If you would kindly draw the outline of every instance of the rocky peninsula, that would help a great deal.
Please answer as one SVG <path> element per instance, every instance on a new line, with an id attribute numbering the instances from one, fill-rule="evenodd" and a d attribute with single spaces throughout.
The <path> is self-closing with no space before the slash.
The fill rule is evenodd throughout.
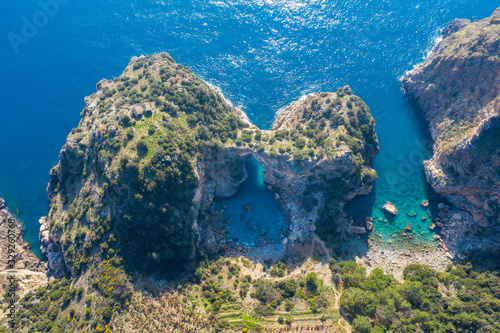
<path id="1" fill-rule="evenodd" d="M 204 82 L 192 74 L 189 69 L 177 64 L 166 53 L 153 56 L 134 58 L 121 76 L 112 81 L 104 80 L 97 85 L 98 91 L 87 99 L 79 126 L 72 131 L 61 151 L 59 164 L 50 172 L 51 180 L 48 189 L 51 207 L 44 232 L 44 245 L 51 243 L 49 257 L 60 258 L 53 252 L 60 249 L 66 269 L 76 276 L 100 254 L 102 260 L 119 255 L 133 267 L 156 267 L 192 257 L 200 246 L 210 240 L 204 230 L 213 229 L 211 207 L 215 197 L 231 197 L 246 178 L 245 158 L 252 154 L 265 169 L 265 180 L 274 192 L 290 226 L 285 238 L 291 242 L 301 239 L 315 229 L 319 219 L 334 224 L 337 216 L 343 216 L 342 205 L 357 194 L 368 194 L 377 175 L 369 163 L 379 150 L 373 120 L 366 105 L 345 86 L 336 92 L 314 94 L 292 105 L 279 114 L 272 130 L 260 130 L 249 122 L 241 111 L 234 108 Z M 336 231 L 348 231 L 350 226 L 338 224 Z"/>
<path id="2" fill-rule="evenodd" d="M 435 47 L 425 62 L 412 70 L 403 79 L 403 85 L 406 92 L 416 103 L 429 122 L 429 127 L 434 143 L 434 154 L 431 160 L 424 162 L 426 178 L 436 192 L 445 197 L 459 210 L 470 212 L 476 225 L 487 228 L 500 224 L 500 60 L 499 55 L 500 33 L 500 10 L 496 10 L 490 17 L 474 22 L 466 20 L 455 20 L 442 31 L 442 40 Z"/>

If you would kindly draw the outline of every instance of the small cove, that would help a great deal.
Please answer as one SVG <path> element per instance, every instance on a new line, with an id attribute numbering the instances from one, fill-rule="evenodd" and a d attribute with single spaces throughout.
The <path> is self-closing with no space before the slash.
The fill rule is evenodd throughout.
<path id="1" fill-rule="evenodd" d="M 280 236 L 286 225 L 284 216 L 274 199 L 273 192 L 268 191 L 264 182 L 264 169 L 253 156 L 248 156 L 245 161 L 245 167 L 248 173 L 248 178 L 242 183 L 237 191 L 232 197 L 215 200 L 215 209 L 219 210 L 224 209 L 223 220 L 229 220 L 228 239 L 236 239 L 244 245 L 253 245 L 264 239 L 271 241 L 280 241 Z"/>

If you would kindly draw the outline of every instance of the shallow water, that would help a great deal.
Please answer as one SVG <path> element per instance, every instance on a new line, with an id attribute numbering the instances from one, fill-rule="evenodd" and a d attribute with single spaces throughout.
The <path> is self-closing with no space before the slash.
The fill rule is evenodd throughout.
<path id="1" fill-rule="evenodd" d="M 228 231 L 228 238 L 233 239 L 235 238 L 245 245 L 252 245 L 264 239 L 271 241 L 277 241 L 285 227 L 285 219 L 274 199 L 274 192 L 268 191 L 264 182 L 264 169 L 252 155 L 246 159 L 245 165 L 248 173 L 248 177 L 240 186 L 236 194 L 229 198 L 219 199 L 215 201 L 215 207 L 217 210 L 224 209 L 223 217 L 225 221 L 230 221 Z"/>
<path id="2" fill-rule="evenodd" d="M 139 0 L 131 4 L 116 0 L 94 1 L 69 1 L 52 15 L 15 50 L 8 37 L 12 33 L 22 36 L 24 18 L 32 23 L 42 10 L 37 0 L 3 2 L 0 14 L 0 127 L 0 192 L 14 212 L 18 207 L 21 219 L 25 222 L 28 239 L 38 248 L 38 218 L 47 212 L 46 188 L 50 168 L 57 163 L 58 153 L 71 129 L 78 125 L 84 96 L 92 94 L 99 79 L 119 76 L 132 56 L 168 51 L 176 61 L 192 68 L 194 72 L 220 88 L 227 98 L 246 112 L 252 122 L 262 128 L 270 128 L 277 111 L 305 94 L 321 91 L 334 91 L 347 83 L 369 105 L 376 121 L 381 150 L 373 165 L 381 177 L 371 198 L 360 199 L 359 207 L 371 207 L 374 202 L 373 215 L 380 215 L 379 206 L 387 200 L 395 202 L 401 212 L 394 229 L 400 229 L 406 222 L 405 211 L 412 207 L 420 216 L 425 212 L 417 210 L 419 202 L 428 195 L 422 175 L 420 160 L 429 156 L 429 151 L 415 162 L 410 173 L 402 172 L 399 178 L 391 177 L 419 146 L 425 132 L 405 99 L 398 78 L 422 60 L 438 35 L 439 29 L 455 18 L 479 19 L 490 15 L 498 4 L 498 0 L 371 0 L 239 0 L 223 1 L 179 0 Z M 391 230 L 376 223 L 376 229 L 387 237 Z"/>

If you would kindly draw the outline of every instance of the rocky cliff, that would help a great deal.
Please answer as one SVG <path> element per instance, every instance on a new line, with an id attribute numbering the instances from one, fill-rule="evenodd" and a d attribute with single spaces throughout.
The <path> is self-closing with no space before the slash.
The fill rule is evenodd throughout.
<path id="1" fill-rule="evenodd" d="M 497 9 L 491 16 L 480 21 L 456 20 L 443 30 L 443 39 L 434 49 L 425 62 L 408 73 L 402 80 L 406 93 L 414 100 L 428 119 L 431 134 L 434 141 L 434 156 L 423 164 L 427 180 L 438 193 L 445 196 L 459 208 L 471 212 L 478 225 L 485 227 L 500 224 L 500 25 L 500 9 Z"/>

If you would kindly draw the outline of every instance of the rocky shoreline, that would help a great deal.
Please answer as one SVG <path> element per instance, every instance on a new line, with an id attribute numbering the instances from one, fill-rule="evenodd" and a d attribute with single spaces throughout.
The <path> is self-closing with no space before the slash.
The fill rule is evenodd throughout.
<path id="1" fill-rule="evenodd" d="M 23 239 L 23 227 L 4 205 L 4 200 L 0 198 L 0 232 L 3 236 L 0 240 L 0 263 L 2 272 L 10 269 L 19 270 L 28 270 L 36 272 L 45 273 L 47 269 L 46 263 L 39 259 L 31 250 L 31 245 Z M 11 254 L 13 243 L 15 250 L 15 263 L 13 268 L 11 268 L 8 255 Z M 8 242 L 14 238 L 15 243 Z"/>
<path id="2" fill-rule="evenodd" d="M 17 287 L 14 292 L 16 298 L 21 298 L 29 292 L 35 290 L 41 286 L 47 284 L 48 280 L 47 274 L 48 268 L 47 263 L 39 259 L 31 250 L 31 245 L 23 239 L 23 227 L 5 206 L 5 201 L 0 197 L 0 233 L 2 236 L 0 239 L 0 292 L 4 294 L 11 282 L 11 277 L 14 276 L 17 283 Z M 0 315 L 0 319 L 6 315 L 8 309 L 1 308 Z"/>

